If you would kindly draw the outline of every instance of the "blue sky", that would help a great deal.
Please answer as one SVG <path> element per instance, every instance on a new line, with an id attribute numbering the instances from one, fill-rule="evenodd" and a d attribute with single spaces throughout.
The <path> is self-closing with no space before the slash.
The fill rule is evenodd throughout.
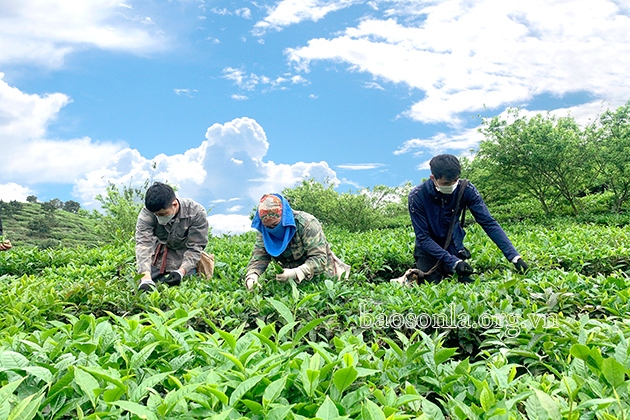
<path id="1" fill-rule="evenodd" d="M 208 0 L 132 1 L 90 0 L 0 0 L 0 198 L 7 201 L 36 195 L 41 202 L 54 198 L 79 201 L 84 209 L 96 208 L 95 198 L 109 184 L 140 186 L 148 179 L 177 184 L 179 196 L 193 198 L 210 210 L 209 219 L 215 233 L 244 231 L 250 223 L 247 216 L 262 194 L 293 186 L 305 178 L 331 181 L 341 193 L 381 185 L 396 186 L 428 176 L 428 160 L 437 153 L 465 155 L 480 142 L 478 117 L 502 114 L 508 107 L 520 107 L 526 112 L 550 111 L 563 116 L 568 114 L 585 123 L 607 109 L 619 106 L 630 100 L 630 4 L 625 0 L 447 0 L 443 1 L 351 0 L 212 1 Z"/>

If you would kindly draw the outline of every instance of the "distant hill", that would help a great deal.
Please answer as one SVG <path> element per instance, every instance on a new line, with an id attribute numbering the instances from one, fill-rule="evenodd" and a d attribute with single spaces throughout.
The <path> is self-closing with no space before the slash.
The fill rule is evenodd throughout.
<path id="1" fill-rule="evenodd" d="M 12 203 L 3 203 L 2 210 L 2 224 L 5 238 L 10 240 L 14 247 L 30 247 L 49 248 L 61 246 L 66 247 L 73 247 L 81 245 L 89 247 L 104 243 L 97 231 L 98 218 L 82 210 L 77 213 L 73 213 L 59 209 L 52 211 L 45 211 L 45 206 L 39 203 Z"/>

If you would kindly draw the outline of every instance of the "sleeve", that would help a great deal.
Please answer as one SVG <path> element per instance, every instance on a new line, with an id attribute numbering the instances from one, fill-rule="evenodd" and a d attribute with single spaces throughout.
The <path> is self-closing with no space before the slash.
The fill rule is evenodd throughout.
<path id="1" fill-rule="evenodd" d="M 443 262 L 448 267 L 453 267 L 459 259 L 452 255 L 444 249 L 430 236 L 429 229 L 429 224 L 426 212 L 426 208 L 420 197 L 420 191 L 409 195 L 408 204 L 410 215 L 416 238 L 416 246 L 417 246 L 438 260 Z"/>
<path id="2" fill-rule="evenodd" d="M 519 255 L 515 248 L 500 225 L 491 215 L 483 199 L 478 191 L 471 183 L 467 192 L 467 198 L 469 202 L 467 205 L 476 221 L 483 229 L 490 238 L 502 252 L 507 259 L 511 261 L 515 257 Z"/>
<path id="3" fill-rule="evenodd" d="M 252 254 L 246 270 L 246 275 L 255 274 L 259 276 L 263 274 L 266 270 L 271 260 L 271 255 L 266 252 L 261 232 L 257 232 L 256 240 Z"/>
<path id="4" fill-rule="evenodd" d="M 305 223 L 302 234 L 302 239 L 307 258 L 305 262 L 300 266 L 307 279 L 310 279 L 314 276 L 322 273 L 326 271 L 328 259 L 328 246 L 322 226 L 317 219 L 313 218 Z"/>
<path id="5" fill-rule="evenodd" d="M 136 243 L 135 248 L 137 267 L 139 273 L 143 272 L 150 271 L 151 267 L 151 259 L 157 240 L 156 236 L 154 234 L 154 223 L 152 214 L 144 207 L 139 214 L 136 225 L 135 240 Z"/>
<path id="6" fill-rule="evenodd" d="M 205 209 L 201 208 L 196 213 L 188 231 L 188 235 L 186 241 L 186 251 L 184 252 L 183 259 L 181 266 L 187 273 L 194 269 L 201 258 L 201 252 L 204 251 L 208 243 L 208 221 L 207 221 Z"/>

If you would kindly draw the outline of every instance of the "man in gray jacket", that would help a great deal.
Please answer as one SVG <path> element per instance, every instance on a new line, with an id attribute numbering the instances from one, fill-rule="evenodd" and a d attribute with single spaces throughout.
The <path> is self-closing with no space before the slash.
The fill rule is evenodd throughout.
<path id="1" fill-rule="evenodd" d="M 143 276 L 139 285 L 139 290 L 146 291 L 154 287 L 156 281 L 163 281 L 170 286 L 175 286 L 180 284 L 183 277 L 195 273 L 197 264 L 208 242 L 208 222 L 206 216 L 207 212 L 203 206 L 190 199 L 178 199 L 171 187 L 164 183 L 156 182 L 147 191 L 145 197 L 145 206 L 139 214 L 136 226 L 136 257 L 138 270 Z"/>

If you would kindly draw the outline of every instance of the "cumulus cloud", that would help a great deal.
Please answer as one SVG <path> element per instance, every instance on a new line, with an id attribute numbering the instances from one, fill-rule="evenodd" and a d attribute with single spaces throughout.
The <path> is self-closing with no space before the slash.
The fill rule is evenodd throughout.
<path id="1" fill-rule="evenodd" d="M 0 73 L 0 148 L 2 152 L 3 171 L 0 175 L 0 181 L 11 181 L 23 184 L 50 182 L 69 183 L 82 176 L 87 172 L 99 168 L 104 160 L 126 146 L 122 143 L 96 142 L 88 138 L 61 140 L 47 138 L 47 127 L 55 119 L 61 108 L 70 103 L 70 98 L 63 94 L 57 93 L 47 94 L 43 96 L 25 93 L 14 87 L 9 86 L 3 79 L 4 74 Z"/>
<path id="2" fill-rule="evenodd" d="M 0 184 L 0 200 L 7 202 L 15 200 L 16 201 L 25 202 L 27 197 L 34 194 L 33 190 L 28 187 L 23 186 L 15 183 L 10 182 L 5 184 Z"/>
<path id="3" fill-rule="evenodd" d="M 151 24 L 151 18 L 134 11 L 129 5 L 110 0 L 48 0 L 44 2 L 36 0 L 5 0 L 0 5 L 0 64 L 17 63 L 31 63 L 53 68 L 60 67 L 69 53 L 90 46 L 108 50 L 125 51 L 133 53 L 143 53 L 163 49 L 166 43 L 163 38 Z"/>
<path id="4" fill-rule="evenodd" d="M 455 127 L 463 126 L 462 114 L 526 103 L 542 94 L 557 96 L 579 92 L 585 93 L 596 99 L 609 101 L 614 107 L 623 104 L 630 95 L 630 80 L 627 76 L 630 60 L 630 12 L 613 0 L 584 0 L 562 1 L 534 0 L 526 2 L 448 0 L 441 2 L 372 2 L 377 3 L 394 3 L 394 7 L 384 10 L 383 18 L 371 17 L 333 37 L 311 39 L 306 46 L 286 50 L 289 59 L 297 69 L 307 72 L 314 62 L 325 60 L 346 63 L 351 70 L 368 73 L 381 81 L 407 85 L 424 93 L 423 98 L 411 106 L 404 115 L 425 123 L 447 123 Z M 291 23 L 301 14 L 292 13 L 293 18 L 276 19 L 277 22 Z M 291 6 L 293 2 L 281 2 L 275 11 Z M 409 21 L 413 15 L 424 18 Z"/>
<path id="5" fill-rule="evenodd" d="M 217 214 L 208 216 L 208 221 L 211 228 L 211 233 L 213 236 L 230 235 L 237 235 L 252 230 L 250 216 L 231 214 Z"/>
<path id="6" fill-rule="evenodd" d="M 142 156 L 137 150 L 126 148 L 109 158 L 104 166 L 89 173 L 75 183 L 73 193 L 88 208 L 97 206 L 93 197 L 104 192 L 109 183 L 121 186 L 142 187 L 146 182 L 161 181 L 176 186 L 180 197 L 190 197 L 212 211 L 209 220 L 220 221 L 230 220 L 229 228 L 235 232 L 232 222 L 241 218 L 222 218 L 227 213 L 249 213 L 264 193 L 279 192 L 288 187 L 293 187 L 305 179 L 313 179 L 323 182 L 339 183 L 335 173 L 326 162 L 299 162 L 291 164 L 278 163 L 263 160 L 270 146 L 263 128 L 253 119 L 244 117 L 222 124 L 214 124 L 207 129 L 206 138 L 198 147 L 187 150 L 183 153 L 169 156 L 161 154 L 151 159 Z"/>

